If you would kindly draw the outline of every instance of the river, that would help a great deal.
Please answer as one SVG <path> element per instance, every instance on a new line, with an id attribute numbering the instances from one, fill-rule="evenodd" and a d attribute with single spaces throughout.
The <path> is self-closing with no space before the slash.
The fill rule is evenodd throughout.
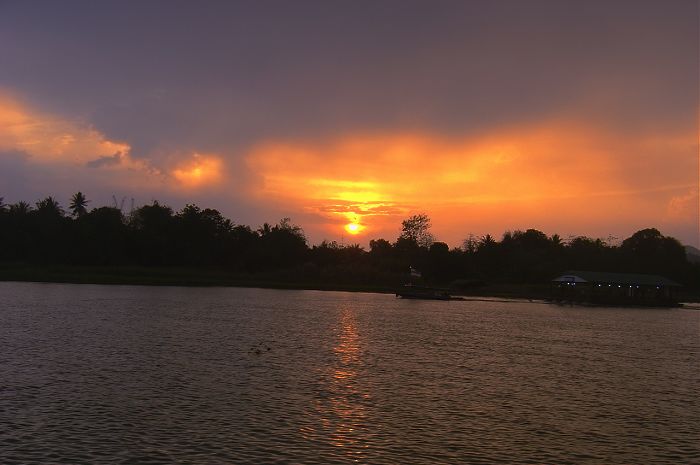
<path id="1" fill-rule="evenodd" d="M 0 283 L 0 464 L 289 464 L 606 463 L 611 464 L 700 463 L 700 311 L 687 309 L 631 309 L 560 307 L 536 302 L 470 301 L 407 301 L 381 294 L 229 288 L 201 288 Z"/>

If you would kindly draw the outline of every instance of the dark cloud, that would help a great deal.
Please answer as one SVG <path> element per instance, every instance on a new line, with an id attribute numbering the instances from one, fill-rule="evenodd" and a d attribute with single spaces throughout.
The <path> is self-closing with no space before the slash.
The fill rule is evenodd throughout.
<path id="1" fill-rule="evenodd" d="M 236 197 L 224 190 L 199 192 L 146 192 L 138 194 L 172 201 L 201 200 L 245 222 L 270 220 L 262 214 L 289 214 L 283 207 L 245 199 L 236 188 L 255 182 L 243 159 L 250 146 L 269 140 L 295 141 L 331 139 L 344 134 L 415 132 L 461 137 L 497 132 L 498 128 L 557 121 L 573 121 L 630 135 L 697 132 L 698 78 L 698 1 L 618 0 L 599 2 L 548 0 L 445 0 L 440 2 L 404 0 L 340 2 L 317 1 L 209 2 L 202 6 L 188 1 L 104 2 L 69 0 L 60 2 L 0 2 L 0 87 L 22 96 L 44 111 L 92 126 L 110 140 L 129 144 L 132 159 L 145 159 L 154 169 L 165 170 L 195 152 L 217 154 L 224 159 Z M 45 182 L 30 189 L 65 188 L 64 173 L 47 169 L 41 180 L 36 173 L 26 183 Z M 117 186 L 100 187 L 95 180 L 72 176 L 73 183 L 85 182 L 108 200 Z M 118 165 L 117 154 L 87 162 L 90 168 Z M 645 178 L 642 162 L 628 165 L 630 182 Z M 7 171 L 2 175 L 6 191 L 28 192 L 28 187 L 11 182 Z M 686 164 L 697 173 L 697 156 Z"/>
<path id="2" fill-rule="evenodd" d="M 150 156 L 156 147 L 192 147 L 202 150 L 236 149 L 260 139 L 321 136 L 341 132 L 403 128 L 428 128 L 439 132 L 460 133 L 561 113 L 626 126 L 653 124 L 686 125 L 695 113 L 697 89 L 697 3 L 693 1 L 659 2 L 464 1 L 416 2 L 386 1 L 378 2 L 319 2 L 212 3 L 206 8 L 185 2 L 104 3 L 74 2 L 55 4 L 14 3 L 0 8 L 0 57 L 4 63 L 1 84 L 16 88 L 60 112 L 88 118 L 110 137 L 129 142 L 136 156 Z"/>
<path id="3" fill-rule="evenodd" d="M 91 168 L 99 168 L 107 166 L 112 166 L 119 165 L 122 160 L 122 152 L 118 152 L 111 156 L 100 157 L 94 160 L 89 161 L 86 163 L 86 167 Z"/>

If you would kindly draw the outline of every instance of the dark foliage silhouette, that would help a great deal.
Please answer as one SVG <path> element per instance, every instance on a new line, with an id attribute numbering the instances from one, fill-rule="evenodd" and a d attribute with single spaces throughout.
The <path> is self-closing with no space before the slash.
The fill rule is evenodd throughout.
<path id="1" fill-rule="evenodd" d="M 431 222 L 427 214 L 423 213 L 414 215 L 402 221 L 402 229 L 401 238 L 413 242 L 422 247 L 430 247 L 434 239 L 430 232 Z"/>
<path id="2" fill-rule="evenodd" d="M 77 192 L 71 199 L 69 207 L 74 217 L 81 217 L 87 213 L 87 205 L 89 202 L 81 192 Z"/>
<path id="3" fill-rule="evenodd" d="M 430 218 L 425 214 L 414 215 L 403 221 L 401 235 L 393 242 L 380 238 L 369 240 L 369 251 L 356 244 L 345 246 L 326 241 L 310 247 L 302 229 L 286 217 L 275 224 L 265 223 L 256 229 L 235 223 L 216 210 L 189 204 L 178 212 L 157 202 L 136 208 L 126 217 L 119 208 L 105 206 L 88 210 L 85 195 L 78 191 L 71 200 L 69 217 L 55 199 L 49 196 L 36 203 L 36 209 L 26 202 L 5 205 L 0 198 L 0 262 L 7 264 L 173 267 L 220 271 L 267 280 L 352 285 L 393 286 L 405 282 L 410 266 L 421 270 L 425 283 L 468 287 L 480 283 L 544 283 L 566 269 L 596 270 L 663 274 L 686 285 L 697 288 L 700 284 L 700 264 L 687 262 L 684 247 L 676 240 L 652 228 L 640 230 L 617 246 L 595 238 L 575 237 L 565 241 L 558 235 L 549 236 L 535 229 L 505 232 L 500 241 L 489 235 L 481 237 L 468 236 L 461 248 L 449 249 L 447 243 L 436 241 L 430 232 Z"/>

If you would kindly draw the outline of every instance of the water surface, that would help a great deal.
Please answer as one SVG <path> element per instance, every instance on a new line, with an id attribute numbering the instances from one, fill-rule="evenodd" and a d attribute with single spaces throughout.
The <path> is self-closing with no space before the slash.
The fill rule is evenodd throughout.
<path id="1" fill-rule="evenodd" d="M 345 463 L 402 464 L 465 463 L 700 463 L 700 311 L 687 310 L 578 308 L 535 303 L 406 301 L 379 294 L 227 288 L 196 288 L 0 283 L 0 464 L 322 464 Z"/>

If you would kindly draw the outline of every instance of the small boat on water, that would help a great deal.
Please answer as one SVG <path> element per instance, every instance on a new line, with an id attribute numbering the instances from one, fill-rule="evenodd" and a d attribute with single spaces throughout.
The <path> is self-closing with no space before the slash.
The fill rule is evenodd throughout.
<path id="1" fill-rule="evenodd" d="M 459 298 L 455 298 L 451 296 L 448 289 L 444 289 L 421 286 L 411 284 L 407 284 L 396 291 L 396 297 L 400 297 L 406 299 L 444 300 L 459 300 Z"/>
<path id="2" fill-rule="evenodd" d="M 421 272 L 411 266 L 409 269 L 409 282 L 396 291 L 396 297 L 407 299 L 440 300 L 464 300 L 463 298 L 457 297 L 451 297 L 449 289 L 422 286 L 414 283 L 414 280 L 421 280 L 422 276 Z"/>

